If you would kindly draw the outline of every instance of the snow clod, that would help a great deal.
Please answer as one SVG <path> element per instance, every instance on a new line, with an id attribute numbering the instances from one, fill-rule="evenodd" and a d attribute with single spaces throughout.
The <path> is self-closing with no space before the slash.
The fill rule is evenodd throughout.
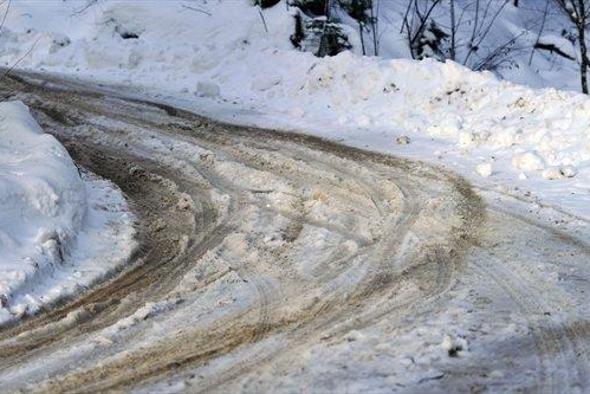
<path id="1" fill-rule="evenodd" d="M 542 173 L 542 178 L 550 180 L 555 180 L 574 177 L 577 172 L 575 168 L 570 166 L 565 167 L 550 167 L 546 169 Z"/>
<path id="2" fill-rule="evenodd" d="M 514 156 L 512 160 L 512 165 L 518 169 L 525 171 L 531 171 L 542 170 L 545 166 L 543 159 L 535 152 L 526 152 L 521 154 Z"/>
<path id="3" fill-rule="evenodd" d="M 466 339 L 462 337 L 453 337 L 447 334 L 443 339 L 441 345 L 444 350 L 448 353 L 449 357 L 457 357 L 461 355 L 461 353 L 468 351 L 468 345 Z"/>
<path id="4" fill-rule="evenodd" d="M 491 163 L 482 163 L 478 165 L 477 165 L 475 169 L 475 170 L 480 176 L 485 177 L 489 177 L 493 172 L 493 168 Z"/>
<path id="5" fill-rule="evenodd" d="M 200 81 L 197 83 L 195 95 L 201 97 L 214 98 L 220 96 L 220 86 L 212 82 Z"/>
<path id="6" fill-rule="evenodd" d="M 406 145 L 410 144 L 411 141 L 409 137 L 404 135 L 396 138 L 396 143 L 400 145 Z"/>

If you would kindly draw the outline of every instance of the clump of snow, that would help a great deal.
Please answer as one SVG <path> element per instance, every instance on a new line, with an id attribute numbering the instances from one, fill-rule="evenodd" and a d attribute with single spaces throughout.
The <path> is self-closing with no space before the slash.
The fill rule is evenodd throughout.
<path id="1" fill-rule="evenodd" d="M 566 166 L 564 167 L 551 167 L 547 168 L 542 172 L 542 176 L 544 179 L 553 180 L 568 178 L 571 178 L 575 176 L 577 172 L 576 169 L 570 166 Z"/>
<path id="2" fill-rule="evenodd" d="M 542 170 L 545 166 L 543 159 L 539 155 L 534 152 L 526 152 L 521 154 L 515 155 L 512 160 L 513 166 L 519 170 L 528 171 Z"/>
<path id="3" fill-rule="evenodd" d="M 0 299 L 0 324 L 25 314 L 35 312 L 41 305 L 78 290 L 81 284 L 87 284 L 118 264 L 123 263 L 133 247 L 132 219 L 122 195 L 110 183 L 89 178 L 85 182 L 66 150 L 54 137 L 44 133 L 29 113 L 27 107 L 22 102 L 2 102 L 0 106 Z M 108 240 L 109 246 L 99 246 L 102 240 Z"/>
<path id="4" fill-rule="evenodd" d="M 448 354 L 451 357 L 456 357 L 463 353 L 468 351 L 468 344 L 465 338 L 460 336 L 456 336 L 446 335 L 443 339 L 441 346 Z"/>
<path id="5" fill-rule="evenodd" d="M 481 163 L 476 166 L 475 170 L 480 176 L 485 177 L 489 177 L 491 174 L 492 176 L 493 168 L 491 163 Z"/>
<path id="6" fill-rule="evenodd" d="M 401 136 L 396 138 L 396 143 L 400 145 L 406 145 L 410 144 L 411 140 L 408 136 Z"/>
<path id="7" fill-rule="evenodd" d="M 119 332 L 130 328 L 136 325 L 140 322 L 171 310 L 174 306 L 181 303 L 183 299 L 177 298 L 168 299 L 157 302 L 148 302 L 138 309 L 131 315 L 118 321 L 114 324 L 105 330 L 105 334 L 113 335 Z"/>
<path id="8" fill-rule="evenodd" d="M 521 154 L 515 155 L 512 159 L 512 165 L 520 170 L 527 171 L 532 171 L 541 170 L 545 168 L 545 164 L 542 159 L 537 153 L 533 152 L 526 152 Z"/>
<path id="9" fill-rule="evenodd" d="M 220 94 L 220 89 L 218 85 L 214 83 L 208 82 L 199 81 L 197 84 L 196 92 L 195 92 L 197 96 L 203 97 L 214 98 L 219 96 Z"/>
<path id="10" fill-rule="evenodd" d="M 55 138 L 44 133 L 28 113 L 28 109 L 20 101 L 0 103 L 0 194 L 1 218 L 0 224 L 1 254 L 0 294 L 8 298 L 15 288 L 24 283 L 31 277 L 62 263 L 76 234 L 80 229 L 86 209 L 86 190 L 77 170 L 68 154 Z"/>

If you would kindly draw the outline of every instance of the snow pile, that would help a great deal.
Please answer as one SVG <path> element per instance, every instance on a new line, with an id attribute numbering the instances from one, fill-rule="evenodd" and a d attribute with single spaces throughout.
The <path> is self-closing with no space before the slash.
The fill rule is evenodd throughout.
<path id="1" fill-rule="evenodd" d="M 61 263 L 76 234 L 80 229 L 86 208 L 86 190 L 71 159 L 68 154 L 55 138 L 44 133 L 29 114 L 27 108 L 20 102 L 0 103 L 0 200 L 2 211 L 0 226 L 0 257 L 2 272 L 0 276 L 0 294 L 11 294 L 11 289 L 18 286 L 34 275 L 41 275 L 52 267 Z"/>
<path id="2" fill-rule="evenodd" d="M 0 323 L 36 310 L 40 305 L 77 290 L 77 286 L 95 279 L 106 270 L 123 262 L 133 246 L 133 231 L 130 225 L 131 218 L 126 212 L 126 206 L 121 194 L 114 194 L 112 198 L 106 198 L 103 193 L 114 191 L 111 185 L 100 185 L 99 181 L 89 183 L 82 180 L 76 167 L 64 147 L 53 137 L 44 133 L 21 102 L 2 102 L 0 106 Z M 101 240 L 116 235 L 122 237 L 113 245 L 122 249 L 106 254 L 106 247 L 86 245 L 78 250 L 84 240 Z M 115 202 L 114 208 L 99 214 L 101 207 L 96 205 L 101 202 Z M 92 275 L 85 275 L 80 269 L 86 263 Z"/>
<path id="3" fill-rule="evenodd" d="M 341 125 L 353 125 L 360 129 L 400 129 L 437 138 L 450 140 L 463 150 L 484 147 L 510 155 L 515 170 L 544 173 L 545 170 L 554 169 L 566 177 L 575 175 L 574 167 L 588 168 L 590 161 L 590 142 L 587 135 L 590 130 L 590 100 L 584 95 L 552 89 L 536 90 L 498 80 L 491 73 L 476 73 L 449 61 L 444 64 L 432 61 L 415 62 L 406 60 L 378 61 L 373 58 L 360 58 L 348 53 L 317 62 L 310 67 L 305 79 L 292 86 L 288 95 L 296 98 L 297 105 L 305 112 L 315 111 L 319 106 Z"/>

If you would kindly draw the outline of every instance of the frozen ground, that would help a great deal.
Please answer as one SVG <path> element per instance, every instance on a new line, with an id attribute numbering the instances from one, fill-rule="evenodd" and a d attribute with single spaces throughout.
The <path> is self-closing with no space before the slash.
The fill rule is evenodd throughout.
<path id="1" fill-rule="evenodd" d="M 67 152 L 54 137 L 44 133 L 21 102 L 2 102 L 0 109 L 0 324 L 5 324 L 37 311 L 44 305 L 76 294 L 124 263 L 134 248 L 132 218 L 122 194 L 115 186 L 90 174 L 80 175 Z"/>

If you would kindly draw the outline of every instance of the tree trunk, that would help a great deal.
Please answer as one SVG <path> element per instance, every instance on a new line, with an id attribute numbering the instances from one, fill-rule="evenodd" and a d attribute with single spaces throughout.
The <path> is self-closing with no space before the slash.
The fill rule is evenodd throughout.
<path id="1" fill-rule="evenodd" d="M 377 17 L 375 16 L 373 7 L 374 7 L 373 3 L 371 0 L 370 7 L 370 12 L 371 24 L 373 40 L 374 52 L 374 56 L 378 56 L 379 52 L 378 51 L 377 27 Z"/>
<path id="2" fill-rule="evenodd" d="M 361 22 L 360 21 L 358 22 L 360 38 L 361 42 L 362 50 L 362 55 L 365 56 L 366 54 L 365 46 L 364 41 L 363 30 L 363 26 Z"/>
<path id="3" fill-rule="evenodd" d="M 456 57 L 456 43 L 455 39 L 456 33 L 455 9 L 454 4 L 454 0 L 450 0 L 450 4 L 451 32 L 451 37 L 450 58 L 451 60 L 455 61 Z"/>
<path id="4" fill-rule="evenodd" d="M 325 16 L 323 32 L 320 38 L 320 42 L 318 50 L 315 56 L 322 57 L 329 55 L 331 41 L 327 34 L 327 25 L 330 21 L 331 0 L 325 0 L 324 6 L 325 8 Z"/>
<path id="5" fill-rule="evenodd" d="M 585 41 L 585 28 L 579 29 L 580 51 L 581 58 L 580 67 L 580 71 L 582 91 L 584 94 L 588 94 L 587 67 L 588 69 L 589 63 L 588 65 L 587 49 Z"/>
<path id="6" fill-rule="evenodd" d="M 578 0 L 579 10 L 580 11 L 579 18 L 577 25 L 579 40 L 581 60 L 580 65 L 580 72 L 582 91 L 584 94 L 588 94 L 587 69 L 589 65 L 587 53 L 587 48 L 585 40 L 586 16 L 585 0 Z"/>

